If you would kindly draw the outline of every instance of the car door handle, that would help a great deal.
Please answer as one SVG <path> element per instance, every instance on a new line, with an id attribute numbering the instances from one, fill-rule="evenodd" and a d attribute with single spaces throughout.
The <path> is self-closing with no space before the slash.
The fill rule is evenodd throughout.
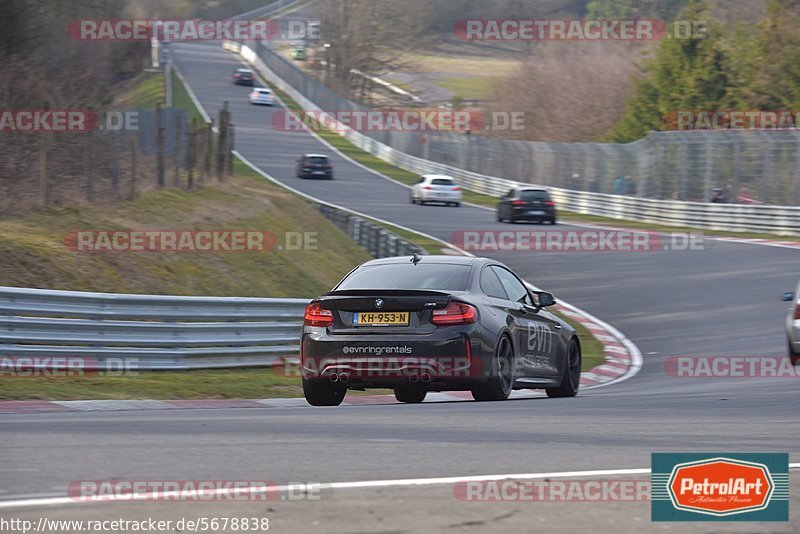
<path id="1" fill-rule="evenodd" d="M 554 327 L 556 330 L 560 330 L 562 329 L 562 325 L 558 324 L 555 324 Z"/>

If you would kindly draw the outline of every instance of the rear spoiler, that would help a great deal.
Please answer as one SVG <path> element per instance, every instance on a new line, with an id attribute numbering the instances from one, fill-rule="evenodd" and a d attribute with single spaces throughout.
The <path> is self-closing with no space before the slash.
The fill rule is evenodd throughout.
<path id="1" fill-rule="evenodd" d="M 336 296 L 349 297 L 392 296 L 414 296 L 423 297 L 427 296 L 434 297 L 453 297 L 450 293 L 441 291 L 427 290 L 385 289 L 355 289 L 353 290 L 336 290 L 323 294 L 322 297 L 338 297 Z"/>

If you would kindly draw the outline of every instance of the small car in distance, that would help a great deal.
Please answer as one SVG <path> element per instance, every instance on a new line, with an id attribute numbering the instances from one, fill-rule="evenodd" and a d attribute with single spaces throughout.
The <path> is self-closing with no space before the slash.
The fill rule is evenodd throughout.
<path id="1" fill-rule="evenodd" d="M 519 221 L 544 223 L 548 222 L 554 226 L 557 222 L 557 215 L 555 203 L 547 190 L 538 188 L 528 188 L 523 187 L 512 189 L 500 199 L 497 210 L 497 221 L 514 223 Z"/>
<path id="2" fill-rule="evenodd" d="M 291 55 L 291 59 L 298 61 L 303 61 L 307 59 L 307 53 L 305 45 L 301 44 L 296 44 L 292 46 Z"/>
<path id="3" fill-rule="evenodd" d="M 275 105 L 274 97 L 271 90 L 267 88 L 261 87 L 257 87 L 252 90 L 249 95 L 250 104 L 273 106 Z"/>
<path id="4" fill-rule="evenodd" d="M 789 357 L 794 365 L 800 364 L 800 284 L 794 292 L 784 294 L 783 299 L 786 302 L 790 302 L 791 306 L 787 315 L 786 324 Z"/>
<path id="5" fill-rule="evenodd" d="M 547 309 L 557 303 L 551 293 L 531 291 L 517 275 L 501 263 L 486 258 L 443 256 L 415 256 L 371 260 L 354 269 L 331 291 L 311 301 L 306 309 L 300 343 L 302 384 L 306 401 L 315 407 L 340 405 L 349 389 L 393 388 L 397 401 L 405 403 L 423 403 L 428 391 L 470 391 L 476 401 L 505 401 L 514 389 L 544 389 L 550 398 L 576 397 L 579 389 L 581 370 L 581 345 L 574 328 Z"/>
<path id="6" fill-rule="evenodd" d="M 305 154 L 297 161 L 297 176 L 302 179 L 311 178 L 316 178 L 333 180 L 334 176 L 333 166 L 328 156 L 320 154 Z"/>
<path id="7" fill-rule="evenodd" d="M 410 194 L 410 203 L 424 205 L 430 202 L 444 203 L 445 205 L 459 207 L 462 200 L 462 188 L 458 186 L 452 177 L 444 175 L 424 175 L 420 177 L 419 181 L 412 186 Z"/>
<path id="8" fill-rule="evenodd" d="M 255 77 L 251 70 L 242 68 L 237 68 L 233 73 L 233 83 L 237 85 L 253 86 Z"/>

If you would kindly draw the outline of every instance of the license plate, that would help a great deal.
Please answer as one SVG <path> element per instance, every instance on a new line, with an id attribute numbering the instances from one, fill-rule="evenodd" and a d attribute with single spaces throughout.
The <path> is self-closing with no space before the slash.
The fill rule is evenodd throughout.
<path id="1" fill-rule="evenodd" d="M 360 312 L 354 314 L 354 326 L 409 326 L 409 312 Z"/>
<path id="2" fill-rule="evenodd" d="M 546 214 L 543 212 L 545 211 L 528 211 L 529 215 L 538 216 Z"/>

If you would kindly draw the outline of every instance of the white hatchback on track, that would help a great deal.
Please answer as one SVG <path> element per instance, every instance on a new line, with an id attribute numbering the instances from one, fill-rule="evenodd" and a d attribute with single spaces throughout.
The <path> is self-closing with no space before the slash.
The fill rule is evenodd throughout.
<path id="1" fill-rule="evenodd" d="M 271 89 L 261 87 L 257 87 L 252 90 L 249 95 L 249 99 L 252 104 L 262 105 L 273 106 L 275 102 Z"/>
<path id="2" fill-rule="evenodd" d="M 446 205 L 460 206 L 462 199 L 462 188 L 456 184 L 453 178 L 445 175 L 423 175 L 417 183 L 412 186 L 410 197 L 411 204 L 425 204 L 431 202 L 443 203 Z"/>

